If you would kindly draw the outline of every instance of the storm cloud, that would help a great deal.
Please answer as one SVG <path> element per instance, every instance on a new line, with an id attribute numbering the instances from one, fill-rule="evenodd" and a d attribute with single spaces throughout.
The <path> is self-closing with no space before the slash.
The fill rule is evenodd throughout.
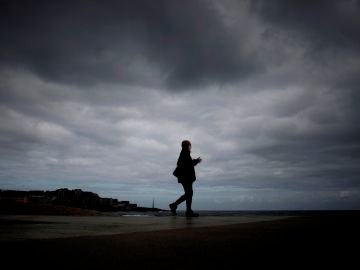
<path id="1" fill-rule="evenodd" d="M 233 81 L 237 78 L 245 78 L 260 68 L 251 54 L 247 53 L 239 39 L 246 40 L 246 36 L 241 37 L 233 35 L 224 23 L 222 17 L 211 2 L 197 1 L 186 2 L 182 1 L 159 1 L 155 4 L 150 1 L 91 1 L 77 1 L 68 4 L 43 1 L 3 3 L 1 24 L 2 32 L 6 34 L 6 38 L 2 43 L 2 60 L 15 65 L 20 63 L 32 70 L 45 79 L 67 83 L 80 84 L 90 84 L 107 81 L 162 86 L 171 86 L 171 88 L 188 87 L 204 83 Z"/>
<path id="2" fill-rule="evenodd" d="M 360 36 L 359 1 L 207 1 L 77 1 L 66 3 L 58 1 L 2 1 L 0 11 L 0 29 L 2 36 L 0 43 L 0 189 L 52 189 L 61 187 L 80 188 L 97 192 L 101 195 L 131 200 L 143 205 L 150 205 L 154 197 L 159 207 L 165 207 L 182 192 L 171 173 L 179 155 L 181 139 L 190 139 L 193 144 L 193 157 L 200 156 L 204 159 L 197 169 L 198 180 L 195 186 L 194 207 L 204 209 L 358 209 L 360 205 L 360 142 L 359 107 Z"/>

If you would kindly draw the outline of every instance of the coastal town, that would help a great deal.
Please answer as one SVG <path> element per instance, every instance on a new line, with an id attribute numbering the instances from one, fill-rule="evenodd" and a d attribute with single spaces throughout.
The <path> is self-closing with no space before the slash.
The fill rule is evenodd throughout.
<path id="1" fill-rule="evenodd" d="M 52 210 L 55 212 L 61 209 L 78 209 L 87 210 L 89 214 L 93 211 L 109 212 L 122 211 L 159 211 L 162 209 L 155 208 L 154 205 L 151 207 L 146 207 L 140 206 L 127 200 L 121 200 L 114 198 L 104 198 L 95 193 L 78 189 L 61 188 L 53 191 L 41 190 L 22 191 L 16 190 L 0 190 L 0 213 L 7 214 L 11 214 L 12 211 L 24 211 L 28 209 L 33 209 L 36 213 L 40 209 L 47 209 L 48 212 Z"/>

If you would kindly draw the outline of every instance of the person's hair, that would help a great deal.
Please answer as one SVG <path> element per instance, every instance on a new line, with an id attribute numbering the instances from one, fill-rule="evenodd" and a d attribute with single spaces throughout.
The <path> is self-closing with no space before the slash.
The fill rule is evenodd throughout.
<path id="1" fill-rule="evenodd" d="M 192 143 L 188 140 L 183 140 L 181 144 L 182 148 L 188 148 L 191 144 Z"/>

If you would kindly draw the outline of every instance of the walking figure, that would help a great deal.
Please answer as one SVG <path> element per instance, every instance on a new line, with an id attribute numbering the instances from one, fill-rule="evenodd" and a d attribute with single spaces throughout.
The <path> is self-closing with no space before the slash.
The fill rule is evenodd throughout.
<path id="1" fill-rule="evenodd" d="M 200 214 L 193 212 L 192 207 L 193 187 L 193 183 L 196 179 L 195 171 L 194 167 L 203 160 L 199 157 L 193 160 L 190 154 L 191 150 L 191 143 L 188 139 L 181 142 L 182 149 L 177 162 L 177 167 L 175 171 L 174 170 L 174 174 L 178 179 L 178 183 L 182 184 L 185 193 L 180 197 L 173 203 L 169 204 L 171 211 L 174 215 L 177 215 L 176 210 L 178 205 L 185 201 L 186 201 L 186 217 L 198 217 Z"/>

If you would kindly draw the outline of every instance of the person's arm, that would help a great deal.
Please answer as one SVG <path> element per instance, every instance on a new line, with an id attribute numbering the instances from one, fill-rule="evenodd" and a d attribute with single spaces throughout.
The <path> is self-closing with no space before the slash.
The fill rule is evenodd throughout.
<path id="1" fill-rule="evenodd" d="M 192 159 L 193 165 L 195 166 L 200 163 L 202 159 L 199 157 L 195 159 Z"/>

